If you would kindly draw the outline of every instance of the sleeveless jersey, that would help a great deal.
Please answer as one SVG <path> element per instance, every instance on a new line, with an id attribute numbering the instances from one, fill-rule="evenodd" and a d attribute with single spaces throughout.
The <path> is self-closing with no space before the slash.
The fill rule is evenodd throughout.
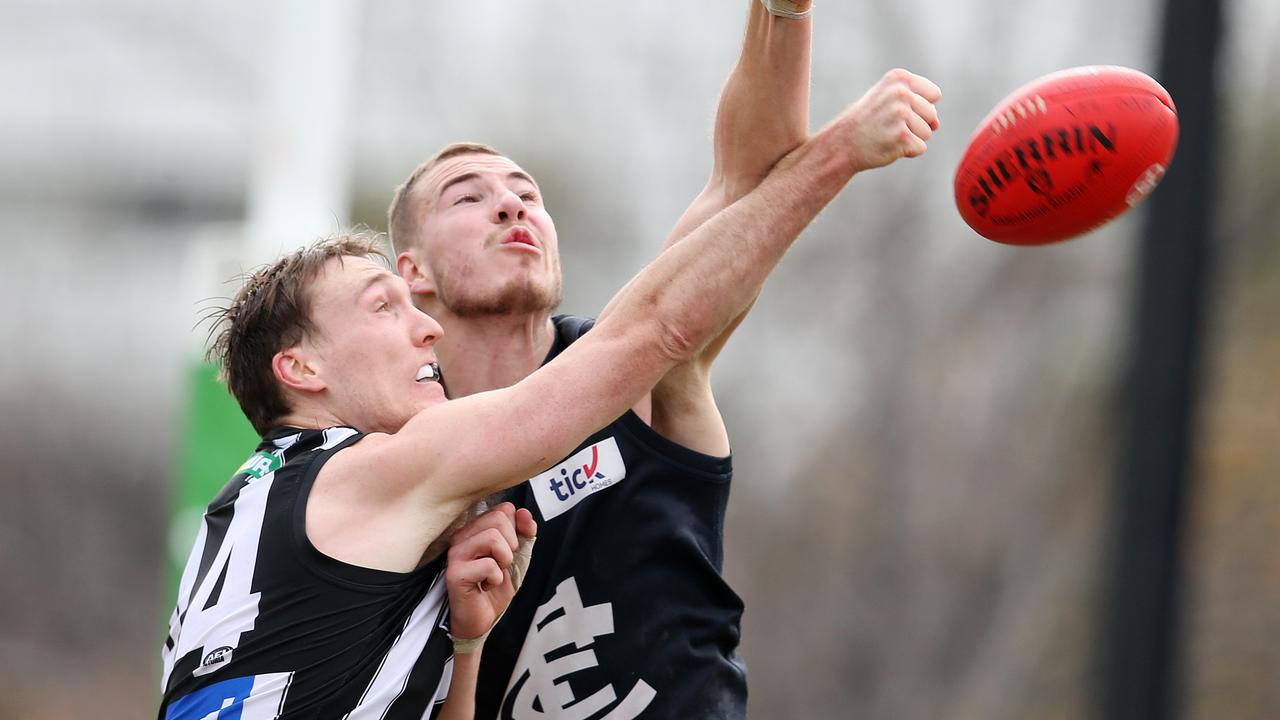
<path id="1" fill-rule="evenodd" d="M 318 471 L 328 459 L 363 436 L 352 428 L 335 427 L 322 430 L 277 428 L 266 435 L 254 453 L 208 506 L 183 575 L 164 648 L 161 718 L 167 720 L 294 718 L 413 719 L 432 717 L 448 688 L 453 648 L 447 634 L 447 600 L 443 576 L 443 557 L 408 574 L 352 566 L 324 555 L 311 544 L 305 533 L 305 505 Z"/>
<path id="2" fill-rule="evenodd" d="M 563 462 L 510 491 L 508 499 L 531 510 L 539 524 L 538 539 L 526 580 L 483 650 L 477 697 L 477 720 L 523 720 L 561 718 L 568 720 L 628 720 L 632 718 L 744 718 L 746 713 L 745 668 L 737 654 L 743 603 L 721 577 L 723 522 L 732 472 L 730 459 L 705 456 L 664 438 L 631 411 L 585 441 Z M 557 315 L 557 336 L 548 361 L 592 326 L 593 320 Z"/>

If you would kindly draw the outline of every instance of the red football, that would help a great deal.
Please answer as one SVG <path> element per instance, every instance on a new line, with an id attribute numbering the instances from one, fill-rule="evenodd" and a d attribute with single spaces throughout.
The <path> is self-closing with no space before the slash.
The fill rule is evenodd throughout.
<path id="1" fill-rule="evenodd" d="M 1031 82 L 1004 99 L 978 126 L 957 168 L 954 185 L 956 203 L 964 220 L 982 236 L 1003 243 L 1031 245 L 1060 241 L 1091 231 L 1139 203 L 1160 182 L 1176 148 L 1178 123 L 1172 98 L 1157 82 L 1139 71 L 1115 66 L 1091 66 L 1060 71 Z"/>

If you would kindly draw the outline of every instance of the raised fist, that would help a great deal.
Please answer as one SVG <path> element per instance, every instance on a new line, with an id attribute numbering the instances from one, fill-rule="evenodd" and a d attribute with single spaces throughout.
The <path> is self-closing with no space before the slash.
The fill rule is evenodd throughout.
<path id="1" fill-rule="evenodd" d="M 485 636 L 509 605 L 527 568 L 537 526 L 528 510 L 518 510 L 510 503 L 502 503 L 467 523 L 451 537 L 445 579 L 450 605 L 450 632 L 455 639 L 468 640 Z"/>
<path id="2" fill-rule="evenodd" d="M 941 97 L 941 90 L 928 79 L 899 68 L 889 71 L 857 101 L 840 114 L 834 122 L 847 129 L 852 161 L 857 172 L 885 166 L 903 157 L 916 157 L 927 151 L 926 142 L 939 127 L 939 117 L 934 105 Z"/>

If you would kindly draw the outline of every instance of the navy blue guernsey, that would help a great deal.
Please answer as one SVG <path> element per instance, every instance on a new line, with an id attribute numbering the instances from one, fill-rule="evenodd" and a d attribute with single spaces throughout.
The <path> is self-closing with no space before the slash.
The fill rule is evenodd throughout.
<path id="1" fill-rule="evenodd" d="M 484 646 L 475 714 L 478 720 L 556 718 L 579 720 L 627 720 L 631 718 L 745 718 L 746 671 L 737 654 L 743 603 L 721 576 L 723 523 L 732 472 L 730 459 L 706 456 L 665 439 L 630 411 L 584 442 L 560 464 L 510 491 L 508 498 L 532 511 L 539 525 L 538 541 L 524 586 Z M 557 336 L 547 362 L 590 328 L 592 319 L 556 316 Z"/>
<path id="2" fill-rule="evenodd" d="M 163 654 L 161 720 L 304 718 L 415 720 L 436 715 L 448 686 L 452 646 L 447 634 L 447 601 L 442 572 L 444 557 L 407 574 L 351 566 L 320 553 L 305 536 L 306 501 L 320 467 L 335 454 L 363 437 L 352 428 L 335 427 L 322 430 L 279 428 L 268 433 L 256 450 L 208 506 L 184 573 Z"/>

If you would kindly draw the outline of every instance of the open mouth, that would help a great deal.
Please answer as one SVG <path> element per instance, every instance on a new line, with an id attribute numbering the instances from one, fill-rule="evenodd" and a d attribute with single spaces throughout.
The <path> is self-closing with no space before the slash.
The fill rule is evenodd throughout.
<path id="1" fill-rule="evenodd" d="M 415 381 L 420 383 L 431 382 L 440 382 L 442 378 L 438 363 L 433 362 L 421 367 L 416 374 Z"/>

